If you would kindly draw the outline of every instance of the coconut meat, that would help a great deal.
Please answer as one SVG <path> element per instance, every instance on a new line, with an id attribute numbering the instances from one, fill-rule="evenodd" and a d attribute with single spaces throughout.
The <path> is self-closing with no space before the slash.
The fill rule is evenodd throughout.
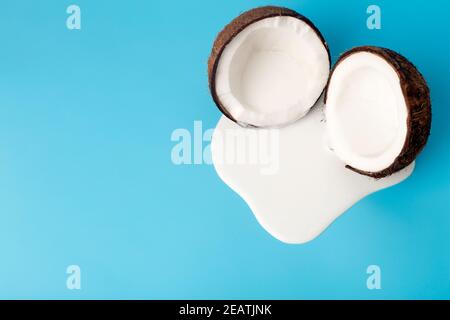
<path id="1" fill-rule="evenodd" d="M 219 60 L 216 72 L 215 83 L 215 89 L 221 104 L 231 116 L 240 124 L 261 127 L 278 126 L 296 121 L 307 113 L 321 95 L 326 85 L 329 74 L 330 66 L 328 52 L 322 40 L 311 26 L 304 21 L 297 18 L 286 16 L 278 16 L 261 20 L 248 26 L 237 35 L 233 39 L 225 48 Z"/>
<path id="2" fill-rule="evenodd" d="M 369 172 L 379 172 L 389 167 L 396 159 L 403 149 L 407 135 L 408 111 L 398 75 L 396 71 L 389 62 L 375 54 L 367 52 L 357 52 L 347 57 L 338 64 L 331 77 L 327 93 L 326 112 L 328 138 L 335 153 L 344 163 L 358 170 Z"/>

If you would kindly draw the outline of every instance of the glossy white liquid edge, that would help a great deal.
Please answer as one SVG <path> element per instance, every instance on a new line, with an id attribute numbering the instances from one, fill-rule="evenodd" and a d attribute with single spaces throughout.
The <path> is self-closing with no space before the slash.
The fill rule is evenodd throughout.
<path id="1" fill-rule="evenodd" d="M 391 176 L 378 180 L 357 174 L 347 168 L 328 148 L 326 136 L 326 126 L 323 113 L 323 102 L 320 101 L 306 116 L 288 127 L 277 129 L 278 141 L 278 150 L 271 150 L 278 155 L 278 170 L 273 174 L 266 174 L 268 164 L 242 163 L 224 160 L 230 152 L 236 153 L 236 144 L 227 143 L 227 139 L 233 139 L 237 135 L 248 135 L 250 130 L 255 130 L 257 134 L 263 129 L 250 129 L 241 127 L 223 116 L 217 124 L 211 144 L 212 160 L 219 177 L 247 203 L 258 221 L 271 235 L 283 242 L 291 244 L 300 244 L 308 242 L 316 238 L 347 210 L 363 198 L 377 191 L 396 185 L 409 177 L 414 169 L 414 163 L 405 169 Z M 269 139 L 261 138 L 258 143 L 270 143 Z M 245 151 L 256 146 L 246 143 Z M 231 138 L 226 132 L 232 132 Z"/>

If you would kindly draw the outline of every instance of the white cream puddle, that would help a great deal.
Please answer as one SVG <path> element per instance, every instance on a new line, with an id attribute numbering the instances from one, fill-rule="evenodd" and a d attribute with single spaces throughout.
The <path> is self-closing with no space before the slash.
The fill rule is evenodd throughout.
<path id="1" fill-rule="evenodd" d="M 398 184 L 410 176 L 414 169 L 414 163 L 404 170 L 384 179 L 378 180 L 363 176 L 346 169 L 344 164 L 327 148 L 325 124 L 322 111 L 324 102 L 319 102 L 310 113 L 291 126 L 275 130 L 249 129 L 241 127 L 225 117 L 221 118 L 215 130 L 211 145 L 212 159 L 217 172 L 222 180 L 245 200 L 261 225 L 274 237 L 286 243 L 299 244 L 310 241 L 318 236 L 337 218 L 361 199 L 377 191 Z"/>

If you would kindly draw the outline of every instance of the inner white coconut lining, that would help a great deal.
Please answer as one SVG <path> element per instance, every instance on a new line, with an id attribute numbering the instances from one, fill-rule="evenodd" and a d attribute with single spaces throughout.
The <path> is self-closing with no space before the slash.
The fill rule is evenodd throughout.
<path id="1" fill-rule="evenodd" d="M 360 52 L 351 55 L 339 63 L 332 76 L 327 95 L 326 113 L 328 138 L 335 153 L 344 163 L 360 170 L 371 172 L 379 172 L 389 167 L 395 160 L 403 148 L 407 134 L 407 127 L 408 111 L 398 75 L 394 68 L 384 59 L 375 54 L 364 52 Z"/>
<path id="2" fill-rule="evenodd" d="M 239 33 L 224 50 L 217 67 L 215 80 L 216 92 L 222 104 L 235 120 L 243 124 L 249 124 L 260 127 L 277 126 L 293 122 L 304 116 L 319 98 L 327 82 L 330 67 L 328 53 L 317 33 L 306 22 L 292 17 L 282 16 L 278 17 L 267 18 L 252 24 Z"/>

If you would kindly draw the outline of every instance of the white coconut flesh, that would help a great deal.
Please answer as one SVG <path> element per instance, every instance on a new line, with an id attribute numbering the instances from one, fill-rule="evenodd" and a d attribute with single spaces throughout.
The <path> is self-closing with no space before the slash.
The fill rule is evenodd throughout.
<path id="1" fill-rule="evenodd" d="M 328 138 L 335 153 L 344 163 L 358 170 L 369 172 L 379 172 L 391 166 L 402 151 L 407 135 L 408 110 L 397 72 L 388 61 L 375 54 L 367 52 L 358 52 L 350 55 L 339 63 L 332 74 L 327 92 L 326 113 Z"/>
<path id="2" fill-rule="evenodd" d="M 278 126 L 296 121 L 307 113 L 321 95 L 326 85 L 329 76 L 330 68 L 328 52 L 320 37 L 309 24 L 299 19 L 287 16 L 278 16 L 261 20 L 248 26 L 236 36 L 225 48 L 218 63 L 215 80 L 215 90 L 222 105 L 231 116 L 240 124 L 261 127 Z"/>

